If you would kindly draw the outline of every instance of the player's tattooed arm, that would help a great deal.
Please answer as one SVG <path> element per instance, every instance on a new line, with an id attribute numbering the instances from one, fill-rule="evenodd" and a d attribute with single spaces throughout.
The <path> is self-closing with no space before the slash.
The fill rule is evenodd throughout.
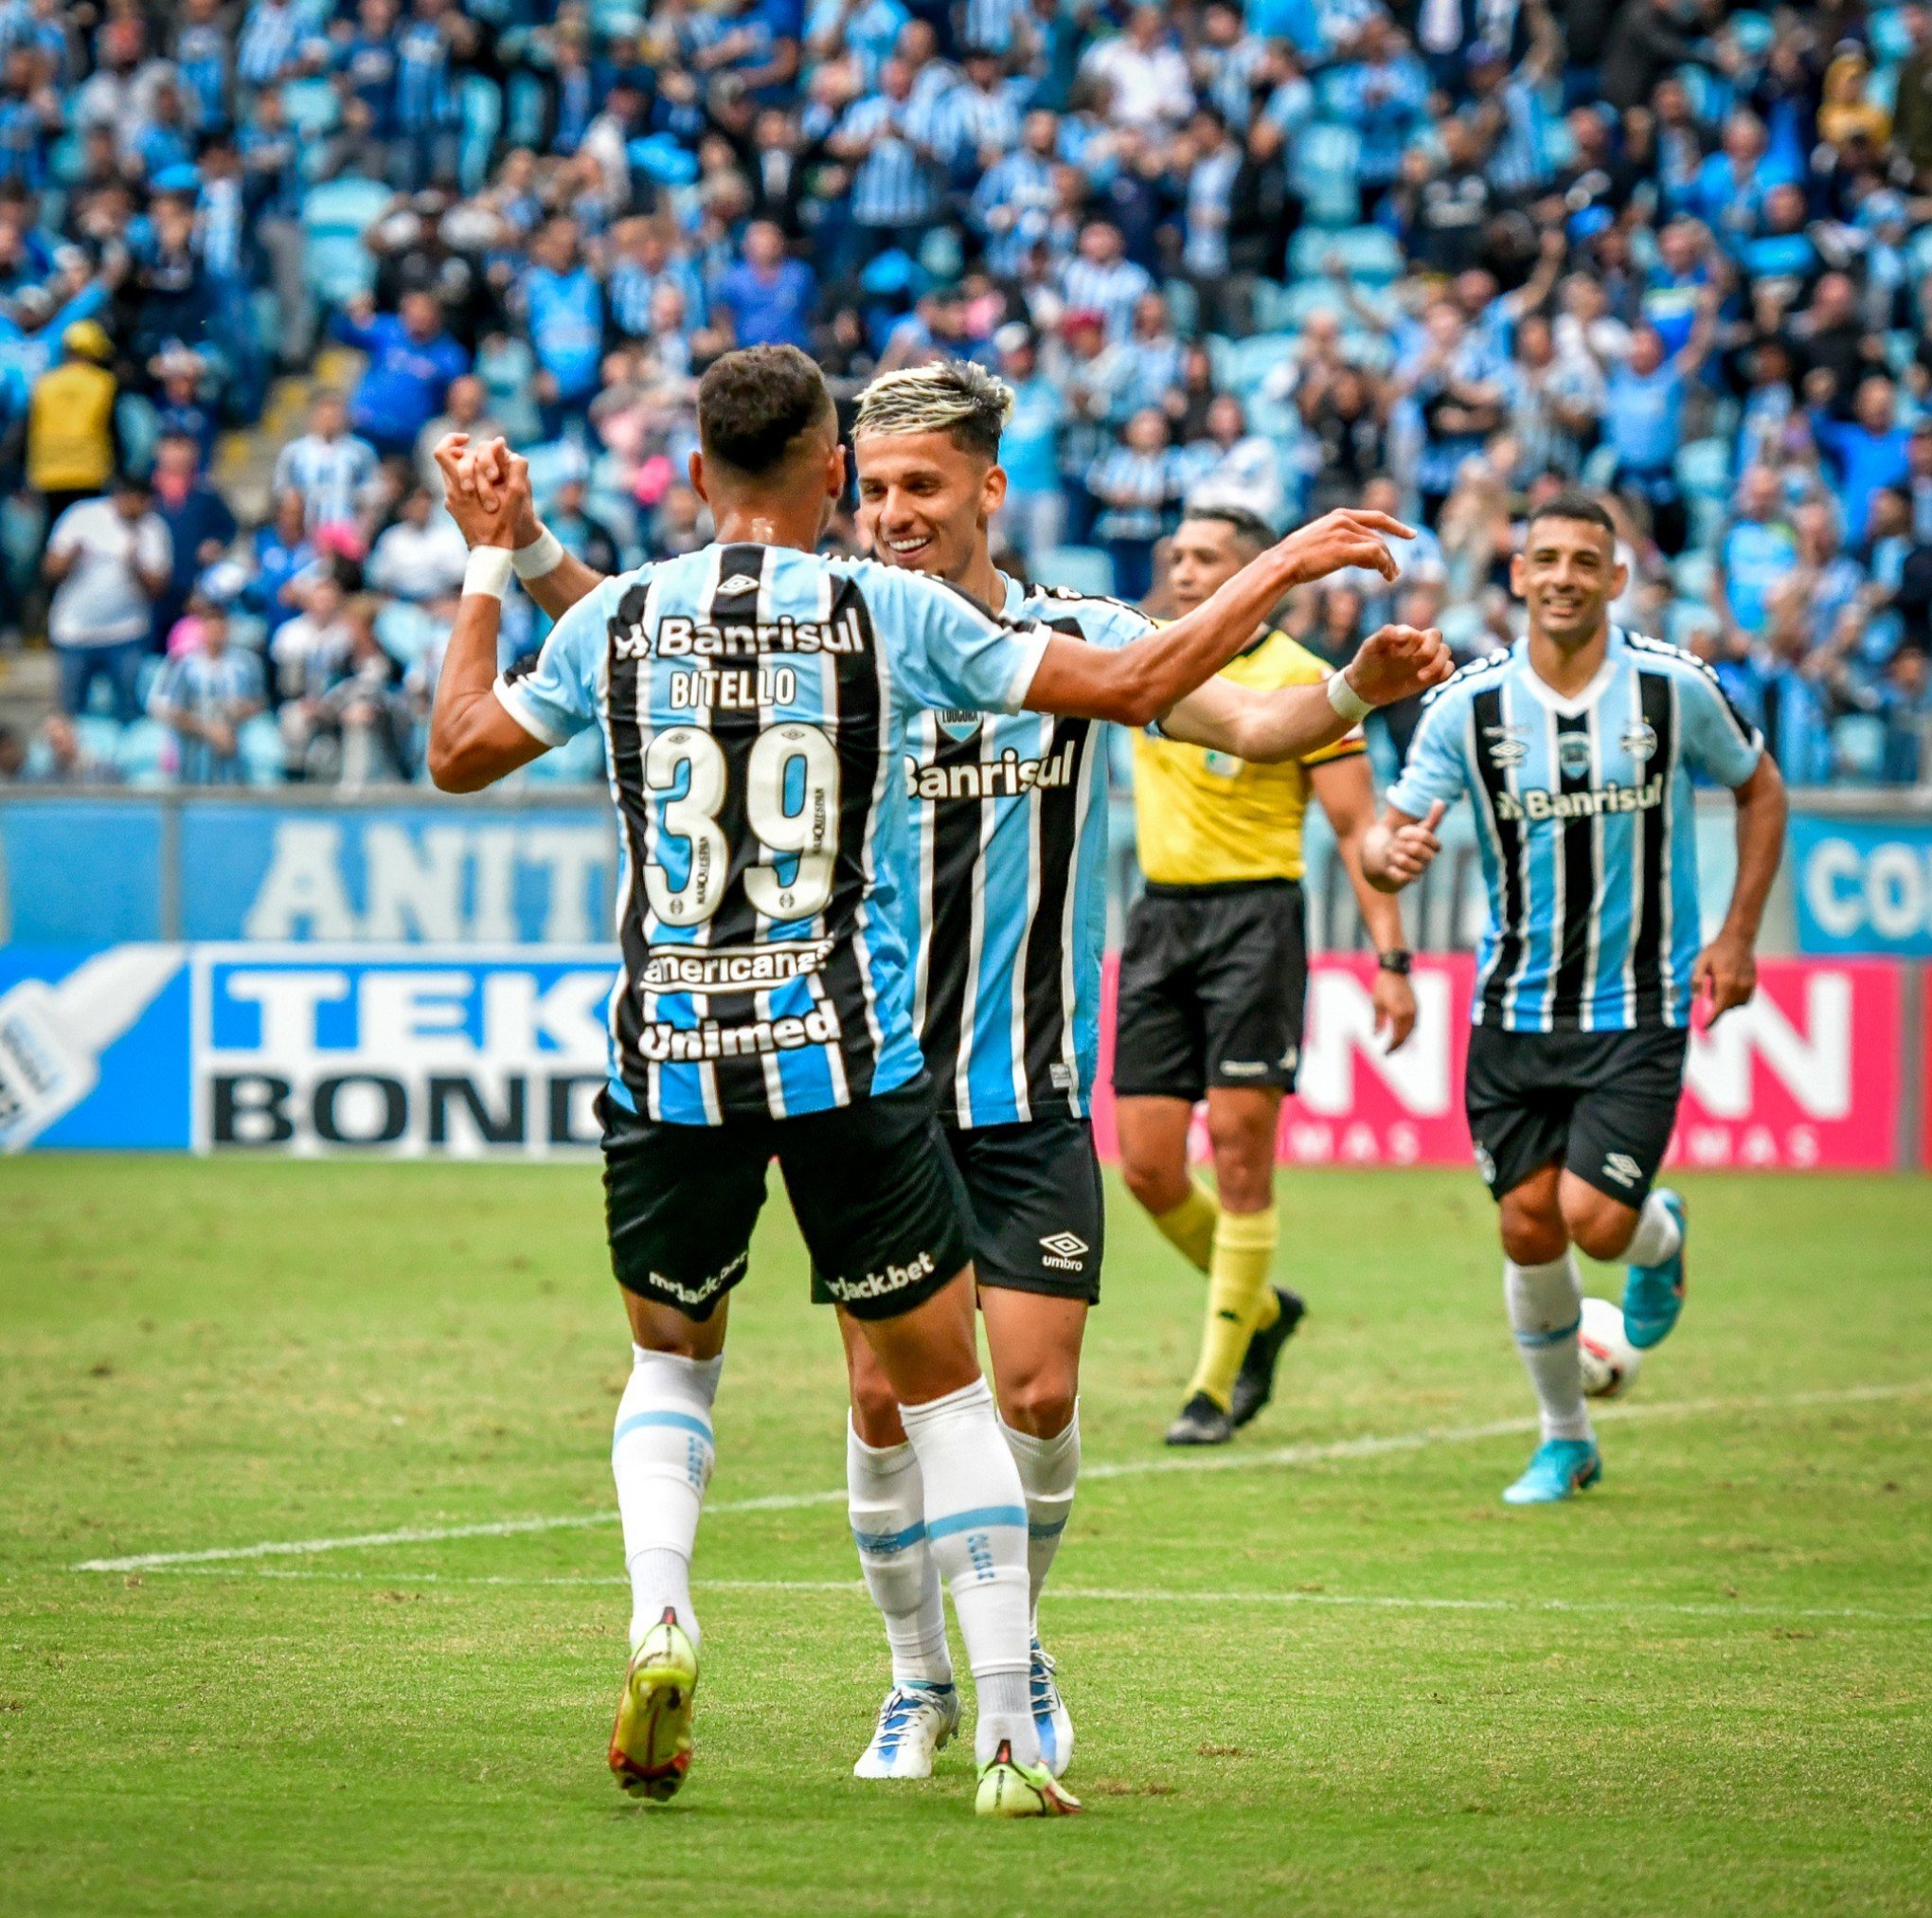
<path id="1" fill-rule="evenodd" d="M 1356 722 L 1337 707 L 1326 685 L 1295 686 L 1259 693 L 1214 677 L 1177 703 L 1160 722 L 1167 738 L 1224 751 L 1252 762 L 1277 762 L 1301 757 L 1341 740 Z M 1351 692 L 1369 708 L 1386 706 L 1427 690 L 1452 674 L 1453 659 L 1439 631 L 1386 625 L 1368 638 L 1340 675 Z"/>
<path id="2" fill-rule="evenodd" d="M 1692 998 L 1706 1003 L 1706 1029 L 1728 1011 L 1748 1002 L 1756 987 L 1755 943 L 1768 894 L 1782 857 L 1788 812 L 1787 789 L 1769 752 L 1762 752 L 1750 777 L 1733 790 L 1737 812 L 1737 874 L 1726 920 L 1713 941 L 1699 954 L 1692 972 Z"/>
<path id="3" fill-rule="evenodd" d="M 509 576 L 513 533 L 507 505 L 492 513 L 477 513 L 474 532 L 465 529 L 474 555 L 438 679 L 426 757 L 432 780 L 442 791 L 470 792 L 481 789 L 539 756 L 546 747 L 520 725 L 494 695 L 502 587 Z M 487 547 L 500 555 L 493 565 L 501 577 L 480 581 L 476 572 Z M 438 447 L 436 457 L 443 464 L 443 446 Z"/>
<path id="4" fill-rule="evenodd" d="M 1279 600 L 1292 588 L 1351 566 L 1372 568 L 1392 582 L 1400 569 L 1385 540 L 1413 538 L 1411 529 L 1385 513 L 1363 510 L 1330 513 L 1261 553 L 1190 613 L 1113 652 L 1058 636 L 1048 641 L 1023 704 L 1029 709 L 1143 726 L 1167 713 L 1248 644 Z"/>
<path id="5" fill-rule="evenodd" d="M 1377 890 L 1393 894 L 1422 876 L 1441 850 L 1436 831 L 1448 808 L 1445 800 L 1433 800 L 1426 817 L 1421 820 L 1391 806 L 1386 807 L 1382 817 L 1362 835 L 1361 864 L 1364 876 Z"/>
<path id="6" fill-rule="evenodd" d="M 536 512 L 526 461 L 510 454 L 503 439 L 474 442 L 468 435 L 451 434 L 438 443 L 434 456 L 444 475 L 446 508 L 472 547 L 490 542 L 477 530 L 508 515 L 513 549 L 549 563 L 542 572 L 518 572 L 525 592 L 554 620 L 600 585 L 605 576 L 564 550 L 550 536 Z M 549 548 L 539 552 L 548 539 Z"/>

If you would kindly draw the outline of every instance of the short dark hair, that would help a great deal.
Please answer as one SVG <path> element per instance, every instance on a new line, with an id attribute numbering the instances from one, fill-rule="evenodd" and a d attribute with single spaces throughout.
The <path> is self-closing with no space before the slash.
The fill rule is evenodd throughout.
<path id="1" fill-rule="evenodd" d="M 1238 541 L 1258 553 L 1275 545 L 1278 535 L 1265 520 L 1249 509 L 1232 504 L 1209 504 L 1187 508 L 1182 513 L 1182 521 L 1205 521 L 1224 524 L 1232 529 Z"/>
<path id="2" fill-rule="evenodd" d="M 697 394 L 700 440 L 707 456 L 747 476 L 758 476 L 781 464 L 801 436 L 832 416 L 832 402 L 818 366 L 798 349 L 788 345 L 764 345 L 725 352 L 703 375 Z"/>
<path id="3" fill-rule="evenodd" d="M 1532 511 L 1526 525 L 1526 533 L 1539 521 L 1550 518 L 1567 519 L 1593 525 L 1616 537 L 1616 526 L 1609 512 L 1598 499 L 1580 491 L 1570 490 L 1558 493 Z"/>

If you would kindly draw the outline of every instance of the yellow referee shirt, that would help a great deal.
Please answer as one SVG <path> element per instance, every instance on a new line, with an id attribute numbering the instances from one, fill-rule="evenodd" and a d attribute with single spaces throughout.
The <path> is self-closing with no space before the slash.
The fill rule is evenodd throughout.
<path id="1" fill-rule="evenodd" d="M 1310 793 L 1307 766 L 1362 752 L 1366 744 L 1358 726 L 1336 743 L 1296 761 L 1256 765 L 1225 753 L 1141 733 L 1135 745 L 1135 794 L 1139 863 L 1148 881 L 1172 887 L 1276 879 L 1299 880 L 1303 875 L 1303 821 Z M 1283 632 L 1273 630 L 1223 669 L 1223 677 L 1262 690 L 1324 682 L 1330 668 Z"/>

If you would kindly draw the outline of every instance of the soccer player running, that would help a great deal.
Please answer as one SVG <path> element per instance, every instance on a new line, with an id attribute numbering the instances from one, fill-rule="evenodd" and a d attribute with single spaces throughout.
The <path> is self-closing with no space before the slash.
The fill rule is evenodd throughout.
<path id="1" fill-rule="evenodd" d="M 1107 811 L 1102 732 L 1084 719 L 928 710 L 911 724 L 905 778 L 913 813 L 908 903 L 917 912 L 914 1009 L 947 1143 L 969 1194 L 975 1275 L 1001 1425 L 1026 1494 L 1031 1613 L 1031 1701 L 1045 1759 L 1059 1776 L 1072 1758 L 1074 1730 L 1037 1630 L 1038 1600 L 1069 1518 L 1080 1464 L 1079 1369 L 1086 1314 L 1099 1298 L 1104 1201 L 1090 1124 L 1105 911 Z M 993 565 L 988 529 L 1006 494 L 999 442 L 1013 397 L 1005 384 L 972 364 L 941 363 L 882 376 L 862 393 L 853 436 L 862 527 L 871 550 L 887 564 L 935 573 L 1005 614 L 1110 650 L 1144 638 L 1154 623 L 1120 601 L 1063 591 L 1030 592 Z M 884 1616 L 893 1677 L 857 1776 L 924 1777 L 958 1721 L 939 1584 L 921 1523 L 920 1464 L 907 1442 L 897 1396 L 855 1315 L 840 1310 L 852 1405 L 848 1448 L 850 1515 L 868 1587 Z M 1291 687 L 1210 680 L 1166 713 L 1166 731 L 1260 760 L 1291 760 L 1351 731 L 1315 670 Z M 1384 705 L 1405 684 L 1434 684 L 1451 670 L 1439 636 L 1386 628 L 1348 669 L 1363 700 Z M 1317 521 L 1282 543 L 1301 582 L 1322 577 L 1358 536 L 1347 513 Z"/>
<path id="2" fill-rule="evenodd" d="M 1440 849 L 1434 834 L 1445 809 L 1466 791 L 1472 798 L 1490 901 L 1474 996 L 1464 1100 L 1478 1164 L 1498 1204 L 1508 1316 L 1541 1408 L 1542 1443 L 1504 1498 L 1522 1505 L 1565 1499 L 1599 1479 L 1602 1465 L 1582 1390 L 1577 1344 L 1582 1295 L 1572 1246 L 1601 1261 L 1627 1260 L 1623 1323 L 1633 1346 L 1652 1348 L 1673 1330 L 1684 1300 L 1686 1213 L 1679 1195 L 1652 1185 L 1673 1128 L 1694 1002 L 1713 1020 L 1750 998 L 1756 984 L 1754 942 L 1783 844 L 1787 806 L 1781 778 L 1756 731 L 1732 708 L 1710 670 L 1687 652 L 1612 625 L 1607 610 L 1627 585 L 1609 514 L 1588 495 L 1563 493 L 1532 513 L 1511 583 L 1527 607 L 1527 635 L 1509 651 L 1466 666 L 1427 703 L 1404 770 L 1362 851 L 1367 876 L 1391 892 L 1420 877 Z M 1736 804 L 1737 876 L 1723 927 L 1701 951 L 1692 772 L 1732 788 Z"/>
<path id="3" fill-rule="evenodd" d="M 1159 1230 L 1209 1281 L 1202 1345 L 1182 1409 L 1166 1435 L 1169 1445 L 1224 1444 L 1270 1400 L 1279 1355 L 1305 1311 L 1301 1298 L 1268 1282 L 1279 1235 L 1274 1179 L 1280 1100 L 1295 1084 L 1301 1043 L 1307 971 L 1301 830 L 1311 792 L 1327 813 L 1381 962 L 1373 990 L 1377 1028 L 1398 1048 L 1413 1030 L 1415 1009 L 1399 906 L 1362 880 L 1358 846 L 1374 817 L 1375 795 L 1360 729 L 1269 764 L 1167 727 L 1136 740 L 1135 792 L 1138 856 L 1148 885 L 1129 914 L 1119 973 L 1114 1082 L 1123 1175 Z M 1171 541 L 1169 585 L 1176 608 L 1190 613 L 1275 539 L 1265 522 L 1239 508 L 1190 511 Z M 1221 676 L 1260 691 L 1323 684 L 1329 667 L 1265 621 Z M 1188 1141 L 1193 1109 L 1204 1098 L 1216 1182 L 1212 1192 L 1189 1175 Z"/>
<path id="4" fill-rule="evenodd" d="M 911 965 L 893 890 L 905 857 L 902 761 L 910 718 L 922 708 L 1046 710 L 1145 724 L 1215 671 L 1297 571 L 1293 553 L 1274 551 L 1197 617 L 1112 652 L 993 615 L 946 584 L 868 562 L 823 560 L 813 553 L 846 483 L 832 403 L 816 366 L 790 347 L 725 354 L 700 382 L 693 483 L 711 505 L 720 537 L 705 549 L 600 582 L 528 523 L 527 470 L 504 461 L 518 489 L 456 498 L 464 441 L 438 449 L 473 554 L 431 715 L 430 771 L 443 790 L 480 790 L 593 724 L 602 732 L 621 844 L 610 1078 L 601 1103 L 608 1237 L 630 1323 L 635 1365 L 617 1411 L 612 1457 L 633 1595 L 632 1651 L 608 1756 L 625 1789 L 659 1800 L 676 1792 L 689 1767 L 700 1638 L 689 1592 L 689 1561 L 714 1452 L 712 1419 L 729 1307 L 776 1156 L 817 1270 L 858 1320 L 897 1396 L 922 1485 L 921 1524 L 952 1593 L 977 1694 L 978 1810 L 997 1815 L 1049 1816 L 1078 1809 L 1042 1763 L 1029 1698 L 1029 1628 L 1024 1495 L 977 1361 L 964 1194 L 940 1134 L 912 1018 Z M 501 596 L 514 569 L 558 620 L 530 670 L 505 678 L 495 671 Z M 1376 533 L 1362 527 L 1355 564 L 1392 563 Z"/>

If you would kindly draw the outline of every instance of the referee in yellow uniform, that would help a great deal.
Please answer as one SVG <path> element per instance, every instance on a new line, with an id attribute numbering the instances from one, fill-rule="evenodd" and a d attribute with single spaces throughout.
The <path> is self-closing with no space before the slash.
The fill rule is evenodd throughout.
<path id="1" fill-rule="evenodd" d="M 1381 962 L 1374 990 L 1378 1027 L 1392 1049 L 1407 1039 L 1416 1014 L 1396 901 L 1363 881 L 1358 847 L 1375 814 L 1375 796 L 1360 730 L 1305 760 L 1257 765 L 1205 748 L 1144 735 L 1136 741 L 1135 789 L 1139 858 L 1148 886 L 1129 914 L 1119 977 L 1114 1085 L 1125 1180 L 1164 1235 L 1209 1280 L 1203 1350 L 1181 1413 L 1167 1434 L 1169 1444 L 1223 1444 L 1269 1400 L 1278 1354 L 1305 1309 L 1297 1296 L 1268 1282 L 1279 1228 L 1272 1183 L 1280 1099 L 1297 1081 L 1306 984 L 1302 823 L 1311 792 L 1326 812 Z M 1192 511 L 1172 539 L 1169 583 L 1177 614 L 1195 608 L 1276 537 L 1263 521 L 1242 509 Z M 1321 681 L 1330 669 L 1285 634 L 1263 628 L 1224 675 L 1259 690 Z M 1190 1178 L 1186 1150 L 1192 1107 L 1206 1097 L 1216 1191 Z"/>

